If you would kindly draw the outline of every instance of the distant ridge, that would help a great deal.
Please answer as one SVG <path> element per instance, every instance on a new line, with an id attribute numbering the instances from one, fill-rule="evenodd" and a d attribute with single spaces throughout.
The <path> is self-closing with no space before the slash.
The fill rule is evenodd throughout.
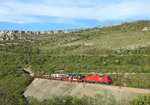
<path id="1" fill-rule="evenodd" d="M 124 24 L 136 23 L 135 24 L 137 23 L 135 22 L 139 23 L 137 22 L 150 22 L 147 20 L 139 20 L 141 21 L 135 21 L 129 22 L 120 23 L 110 24 L 103 26 L 101 26 L 90 28 L 77 29 L 71 30 L 63 30 L 49 31 L 28 31 L 14 30 L 6 30 L 0 31 L 0 41 L 3 40 L 14 40 L 16 36 L 29 35 L 45 35 L 50 34 L 48 35 L 53 34 L 65 34 L 78 31 L 83 30 L 83 31 L 85 30 L 89 30 L 89 29 L 91 30 L 97 28 L 95 29 L 99 29 L 115 26 L 120 26 Z M 150 29 L 149 24 L 147 28 L 147 26 L 145 26 L 140 30 L 143 31 L 149 31 Z"/>
<path id="2" fill-rule="evenodd" d="M 16 36 L 17 36 L 21 35 L 19 36 L 26 35 L 38 35 L 53 34 L 60 34 L 65 33 L 63 34 L 67 33 L 74 32 L 78 30 L 63 30 L 49 31 L 24 31 L 10 30 L 11 31 L 7 30 L 3 30 L 5 31 L 0 31 L 0 40 L 14 40 L 15 35 Z"/>

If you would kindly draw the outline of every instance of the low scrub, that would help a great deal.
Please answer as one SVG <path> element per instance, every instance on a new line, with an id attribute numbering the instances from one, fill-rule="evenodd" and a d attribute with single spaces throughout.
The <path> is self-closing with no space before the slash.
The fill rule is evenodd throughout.
<path id="1" fill-rule="evenodd" d="M 150 93 L 146 95 L 145 94 L 141 95 L 139 95 L 134 99 L 133 99 L 128 103 L 131 105 L 150 105 Z"/>
<path id="2" fill-rule="evenodd" d="M 84 95 L 82 98 L 78 98 L 74 96 L 56 96 L 51 99 L 48 99 L 43 101 L 39 101 L 36 99 L 32 97 L 29 97 L 27 98 L 30 104 L 31 105 L 117 105 L 115 104 L 122 105 L 118 102 L 117 102 L 113 95 L 107 94 L 102 95 L 98 94 L 95 94 L 93 97 L 87 96 Z"/>

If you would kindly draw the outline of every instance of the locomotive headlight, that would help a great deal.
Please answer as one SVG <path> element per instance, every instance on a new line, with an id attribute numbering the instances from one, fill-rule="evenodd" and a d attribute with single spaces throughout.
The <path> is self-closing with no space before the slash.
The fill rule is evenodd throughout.
<path id="1" fill-rule="evenodd" d="M 101 78 L 98 79 L 101 80 Z"/>

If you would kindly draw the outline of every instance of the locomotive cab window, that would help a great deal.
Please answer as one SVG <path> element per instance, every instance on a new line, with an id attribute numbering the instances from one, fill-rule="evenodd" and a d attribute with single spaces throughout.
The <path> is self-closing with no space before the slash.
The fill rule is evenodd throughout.
<path id="1" fill-rule="evenodd" d="M 109 80 L 112 80 L 111 77 L 108 77 Z"/>

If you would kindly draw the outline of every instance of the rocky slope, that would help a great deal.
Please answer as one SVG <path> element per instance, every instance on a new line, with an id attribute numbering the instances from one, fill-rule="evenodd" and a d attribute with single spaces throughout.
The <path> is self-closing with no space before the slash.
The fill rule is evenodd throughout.
<path id="1" fill-rule="evenodd" d="M 38 31 L 40 32 L 36 31 L 38 32 L 30 31 L 12 31 L 6 30 L 8 31 L 0 31 L 0 40 L 14 40 L 16 36 L 29 35 L 40 35 L 51 34 L 55 34 L 68 33 L 73 32 L 78 30 L 64 30 L 50 31 Z"/>

